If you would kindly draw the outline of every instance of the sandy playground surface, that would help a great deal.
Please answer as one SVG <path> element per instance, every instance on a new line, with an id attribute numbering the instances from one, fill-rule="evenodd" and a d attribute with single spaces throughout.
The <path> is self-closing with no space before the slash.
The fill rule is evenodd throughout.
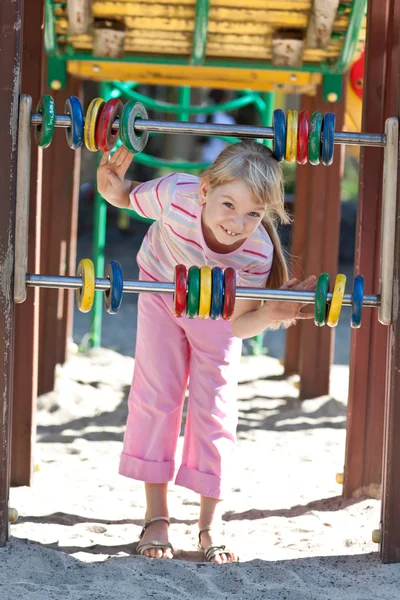
<path id="1" fill-rule="evenodd" d="M 400 565 L 381 565 L 371 533 L 379 524 L 380 502 L 371 498 L 344 502 L 334 476 L 343 468 L 348 370 L 345 366 L 333 366 L 331 396 L 299 403 L 293 381 L 284 378 L 278 360 L 268 357 L 243 358 L 239 394 L 239 422 L 235 486 L 224 507 L 223 520 L 226 542 L 240 554 L 241 563 L 232 565 L 212 565 L 201 562 L 202 556 L 196 549 L 198 497 L 187 489 L 170 486 L 171 541 L 177 550 L 175 560 L 151 560 L 134 555 L 145 509 L 142 484 L 119 476 L 117 472 L 127 411 L 126 401 L 135 359 L 101 348 L 82 355 L 72 355 L 67 363 L 59 368 L 55 391 L 39 398 L 37 457 L 40 469 L 31 488 L 11 489 L 11 505 L 19 510 L 20 518 L 11 528 L 11 541 L 5 549 L 0 549 L 0 600 L 34 599 L 101 600 L 190 599 L 373 600 L 400 600 Z"/>

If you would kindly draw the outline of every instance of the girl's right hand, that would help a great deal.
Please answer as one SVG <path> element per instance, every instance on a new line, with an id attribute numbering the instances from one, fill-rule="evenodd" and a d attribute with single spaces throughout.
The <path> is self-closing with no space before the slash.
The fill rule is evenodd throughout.
<path id="1" fill-rule="evenodd" d="M 100 194 L 110 203 L 118 207 L 125 207 L 129 206 L 129 194 L 133 182 L 125 181 L 124 177 L 132 161 L 134 155 L 130 153 L 121 145 L 110 158 L 110 152 L 104 153 L 97 170 L 97 187 Z"/>

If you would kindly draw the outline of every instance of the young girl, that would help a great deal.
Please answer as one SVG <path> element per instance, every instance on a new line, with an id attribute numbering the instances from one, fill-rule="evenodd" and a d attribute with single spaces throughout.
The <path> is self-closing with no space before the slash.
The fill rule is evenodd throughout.
<path id="1" fill-rule="evenodd" d="M 237 560 L 234 552 L 221 545 L 215 526 L 217 507 L 229 489 L 237 422 L 236 394 L 242 339 L 254 336 L 269 328 L 286 326 L 301 318 L 313 318 L 312 305 L 273 301 L 237 300 L 232 321 L 177 318 L 172 315 L 172 295 L 146 294 L 139 295 L 135 368 L 129 399 L 129 412 L 119 473 L 144 482 L 147 508 L 137 552 L 151 558 L 172 558 L 173 548 L 168 539 L 169 516 L 167 502 L 167 487 L 175 472 L 175 453 L 186 389 L 189 379 L 189 398 L 182 460 L 174 482 L 200 494 L 199 545 L 204 551 L 206 561 L 225 563 Z M 144 183 L 125 181 L 124 177 L 133 157 L 122 146 L 110 157 L 108 153 L 103 156 L 97 174 L 98 190 L 109 203 L 120 208 L 132 208 L 141 215 L 155 220 L 147 232 L 137 257 L 141 280 L 173 282 L 175 265 L 232 267 L 237 271 L 237 285 L 300 290 L 315 290 L 315 275 L 302 282 L 288 278 L 287 268 L 273 219 L 277 216 L 283 223 L 288 221 L 283 202 L 283 179 L 280 165 L 265 146 L 252 141 L 244 141 L 225 148 L 200 179 L 192 175 L 175 173 Z"/>

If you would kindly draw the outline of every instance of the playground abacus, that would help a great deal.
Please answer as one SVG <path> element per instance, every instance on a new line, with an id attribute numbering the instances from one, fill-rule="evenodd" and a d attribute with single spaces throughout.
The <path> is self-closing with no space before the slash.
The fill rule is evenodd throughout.
<path id="1" fill-rule="evenodd" d="M 398 146 L 398 119 L 387 118 L 384 134 L 353 133 L 335 131 L 335 113 L 313 113 L 310 118 L 306 111 L 289 110 L 286 117 L 281 109 L 274 110 L 272 127 L 226 125 L 150 120 L 142 103 L 131 100 L 124 104 L 118 99 L 105 100 L 96 98 L 90 103 L 85 117 L 79 99 L 72 95 L 65 101 L 64 114 L 56 114 L 54 99 L 48 95 L 42 97 L 37 106 L 36 113 L 32 113 L 32 98 L 27 95 L 20 95 L 18 162 L 14 299 L 18 304 L 26 300 L 26 287 L 72 288 L 77 290 L 78 309 L 86 313 L 91 309 L 96 289 L 104 292 L 105 308 L 111 315 L 119 311 L 123 292 L 173 294 L 175 316 L 231 319 L 236 299 L 274 300 L 315 304 L 314 321 L 317 326 L 337 326 L 343 304 L 352 307 L 350 324 L 354 329 L 361 326 L 362 307 L 378 307 L 378 320 L 388 326 L 392 321 L 394 249 Z M 345 293 L 346 278 L 342 274 L 337 276 L 332 292 L 329 291 L 329 275 L 325 273 L 319 275 L 316 292 L 307 292 L 236 287 L 236 273 L 217 268 L 177 265 L 175 272 L 175 282 L 156 282 L 124 281 L 120 264 L 113 260 L 108 266 L 104 278 L 95 278 L 93 263 L 85 258 L 79 263 L 76 277 L 27 274 L 27 243 L 28 233 L 31 126 L 35 126 L 35 143 L 44 148 L 50 146 L 56 127 L 64 128 L 67 142 L 71 149 L 79 149 L 84 143 L 90 151 L 112 151 L 119 139 L 126 149 L 135 154 L 145 149 L 149 132 L 208 136 L 217 135 L 234 135 L 238 137 L 273 141 L 273 153 L 276 160 L 329 166 L 333 161 L 335 143 L 384 147 L 384 171 L 382 195 L 381 280 L 379 294 L 364 295 L 364 280 L 361 274 L 354 278 L 352 294 Z"/>

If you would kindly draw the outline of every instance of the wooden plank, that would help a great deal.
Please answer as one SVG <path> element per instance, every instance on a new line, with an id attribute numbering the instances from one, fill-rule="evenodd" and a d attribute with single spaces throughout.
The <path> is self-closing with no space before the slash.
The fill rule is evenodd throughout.
<path id="1" fill-rule="evenodd" d="M 0 187 L 2 191 L 0 198 L 1 215 L 0 224 L 0 391 L 0 547 L 5 546 L 8 536 L 8 509 L 10 476 L 11 426 L 13 366 L 13 330 L 14 326 L 13 275 L 15 213 L 16 189 L 17 133 L 18 98 L 20 91 L 21 63 L 21 33 L 23 9 L 23 0 L 0 0 L 0 71 L 1 75 L 0 90 L 0 144 L 1 152 Z"/>
<path id="2" fill-rule="evenodd" d="M 349 393 L 343 493 L 345 497 L 356 497 L 366 494 L 379 498 L 382 474 L 383 416 L 385 390 L 385 377 L 387 365 L 386 354 L 388 339 L 388 330 L 378 322 L 376 311 L 364 310 L 361 329 L 352 331 L 351 341 Z M 356 238 L 355 272 L 364 275 L 366 293 L 376 293 L 379 288 L 380 227 L 383 150 L 365 147 L 360 152 L 360 178 Z M 362 131 L 382 133 L 387 112 L 385 107 L 387 94 L 390 94 L 387 84 L 387 46 L 389 23 L 388 17 L 391 0 L 373 0 L 368 3 L 367 24 L 367 40 L 365 66 Z"/>
<path id="3" fill-rule="evenodd" d="M 307 245 L 305 249 L 304 260 L 304 275 L 314 273 L 318 275 L 323 272 L 329 273 L 332 286 L 337 273 L 340 220 L 340 194 L 341 176 L 343 165 L 343 148 L 335 146 L 335 156 L 333 164 L 328 168 L 322 165 L 310 167 L 310 195 L 308 215 Z M 327 327 L 317 328 L 312 321 L 301 323 L 299 351 L 300 398 L 304 399 L 329 394 L 329 383 L 330 367 L 333 356 L 334 330 Z M 346 86 L 344 82 L 341 102 L 333 105 L 323 101 L 321 87 L 314 99 L 313 111 L 330 112 L 334 108 L 336 116 L 336 130 L 342 130 L 344 119 L 345 93 Z"/>
<path id="4" fill-rule="evenodd" d="M 11 486 L 32 485 L 34 461 L 33 453 L 36 430 L 35 423 L 35 414 L 37 387 L 38 317 L 39 319 L 39 288 L 32 288 L 27 291 L 27 298 L 24 303 L 15 305 L 14 366 L 11 471 Z M 37 33 L 42 30 L 43 8 L 43 0 L 32 0 L 25 7 L 23 34 L 22 72 L 21 87 L 22 91 L 32 96 L 34 110 L 41 93 L 41 57 L 43 42 L 42 36 Z M 41 153 L 33 140 L 31 155 L 30 203 L 29 214 L 28 263 L 28 272 L 33 273 L 39 272 L 40 207 Z M 23 371 L 24 377 L 19 376 Z"/>
<path id="5" fill-rule="evenodd" d="M 398 284 L 400 276 L 400 180 L 398 171 L 396 248 L 395 259 L 395 286 L 393 298 L 394 302 L 394 322 L 389 332 L 390 352 L 388 359 L 387 388 L 387 395 L 385 403 L 382 492 L 382 521 L 380 555 L 383 563 L 400 562 L 400 507 L 399 503 L 400 493 L 399 435 L 400 427 L 400 381 L 399 377 L 400 369 L 400 318 L 398 302 Z M 387 65 L 386 80 L 387 92 L 385 106 L 387 114 L 400 116 L 399 44 L 400 16 L 400 0 L 391 0 L 388 17 L 389 29 L 387 39 Z"/>
<path id="6" fill-rule="evenodd" d="M 74 249 L 70 255 L 72 235 L 72 245 L 76 243 L 77 196 L 78 189 L 74 183 L 74 175 L 79 178 L 79 166 L 75 170 L 75 164 L 79 165 L 80 152 L 71 150 L 67 144 L 64 131 L 57 129 L 52 144 L 43 154 L 43 176 L 41 258 L 40 272 L 44 274 L 65 275 L 75 270 L 75 265 L 70 264 L 71 256 L 74 258 Z M 71 318 L 68 324 L 66 312 L 66 295 L 72 301 L 72 293 L 60 289 L 56 290 L 40 288 L 39 364 L 38 387 L 38 394 L 49 392 L 54 388 L 55 365 L 66 361 L 67 331 L 71 326 Z M 79 95 L 80 82 L 70 77 L 66 89 L 58 92 L 52 91 L 58 113 L 63 113 L 65 100 L 70 95 Z"/>

